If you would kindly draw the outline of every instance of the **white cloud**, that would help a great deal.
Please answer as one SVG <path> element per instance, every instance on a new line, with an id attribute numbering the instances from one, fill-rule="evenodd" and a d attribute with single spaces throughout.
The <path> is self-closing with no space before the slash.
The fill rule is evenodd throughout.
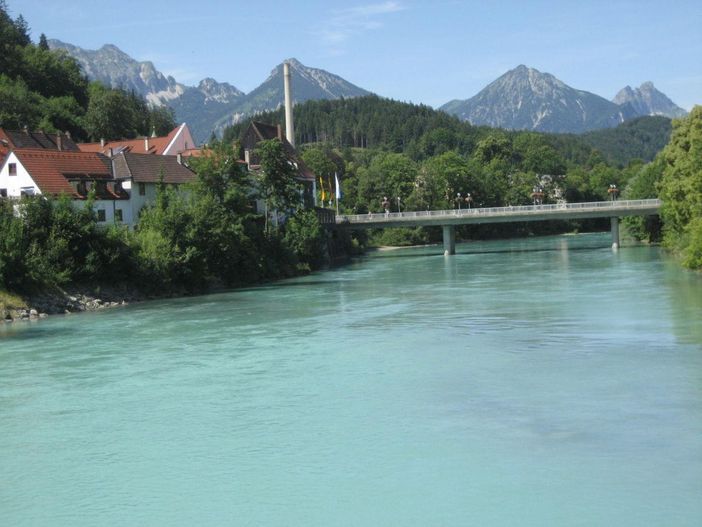
<path id="1" fill-rule="evenodd" d="M 407 9 L 398 1 L 386 1 L 380 3 L 357 6 L 333 11 L 324 25 L 325 29 L 321 31 L 322 40 L 331 47 L 330 52 L 338 55 L 341 51 L 341 46 L 347 41 L 365 32 L 379 29 L 383 27 L 383 23 L 381 19 L 387 15 Z"/>

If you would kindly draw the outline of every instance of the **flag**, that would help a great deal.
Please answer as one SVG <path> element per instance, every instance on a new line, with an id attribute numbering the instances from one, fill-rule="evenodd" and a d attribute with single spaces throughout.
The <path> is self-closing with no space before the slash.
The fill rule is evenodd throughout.
<path id="1" fill-rule="evenodd" d="M 335 178 L 336 194 L 335 196 L 337 201 L 341 198 L 341 191 L 338 177 L 336 171 L 334 177 Z"/>
<path id="2" fill-rule="evenodd" d="M 321 194 L 321 198 L 322 202 L 324 202 L 326 198 L 326 196 L 324 187 L 323 183 L 323 179 L 321 177 L 319 178 L 320 182 Z"/>

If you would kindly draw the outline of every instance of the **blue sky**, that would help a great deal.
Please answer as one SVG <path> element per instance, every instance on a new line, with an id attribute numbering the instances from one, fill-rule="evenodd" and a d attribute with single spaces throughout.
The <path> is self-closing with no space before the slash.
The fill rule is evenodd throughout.
<path id="1" fill-rule="evenodd" d="M 207 76 L 249 92 L 266 79 L 275 65 L 292 56 L 306 65 L 330 71 L 361 87 L 386 97 L 438 107 L 452 99 L 468 99 L 508 69 L 523 64 L 554 75 L 569 85 L 610 99 L 625 85 L 638 86 L 648 79 L 685 110 L 702 102 L 702 1 L 488 1 L 436 1 L 398 0 L 276 2 L 267 0 L 241 1 L 122 0 L 118 2 L 35 0 L 6 0 L 13 18 L 21 13 L 30 25 L 35 42 L 41 33 L 91 50 L 109 42 L 139 60 L 151 60 L 160 71 L 174 76 L 179 82 L 192 85 Z"/>

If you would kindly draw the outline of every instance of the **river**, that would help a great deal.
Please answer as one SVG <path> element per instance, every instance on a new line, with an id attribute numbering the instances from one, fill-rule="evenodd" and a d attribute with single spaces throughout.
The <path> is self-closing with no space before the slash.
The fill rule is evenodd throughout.
<path id="1" fill-rule="evenodd" d="M 612 252 L 606 233 L 460 244 L 456 256 L 444 258 L 439 247 L 379 251 L 344 267 L 270 285 L 201 297 L 148 302 L 111 310 L 0 326 L 0 524 L 10 526 L 224 525 L 377 526 L 547 526 L 700 526 L 702 518 L 702 277 L 682 270 L 656 247 L 634 246 Z"/>

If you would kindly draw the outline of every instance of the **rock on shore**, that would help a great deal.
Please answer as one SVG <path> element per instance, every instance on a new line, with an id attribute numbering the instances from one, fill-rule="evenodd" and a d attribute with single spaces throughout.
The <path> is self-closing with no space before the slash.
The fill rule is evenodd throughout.
<path id="1" fill-rule="evenodd" d="M 32 295 L 26 297 L 27 307 L 4 310 L 0 315 L 5 322 L 10 322 L 20 320 L 30 320 L 42 318 L 55 314 L 67 314 L 88 311 L 92 311 L 125 305 L 145 298 L 137 292 L 124 290 L 101 289 L 96 291 L 62 290 Z"/>

